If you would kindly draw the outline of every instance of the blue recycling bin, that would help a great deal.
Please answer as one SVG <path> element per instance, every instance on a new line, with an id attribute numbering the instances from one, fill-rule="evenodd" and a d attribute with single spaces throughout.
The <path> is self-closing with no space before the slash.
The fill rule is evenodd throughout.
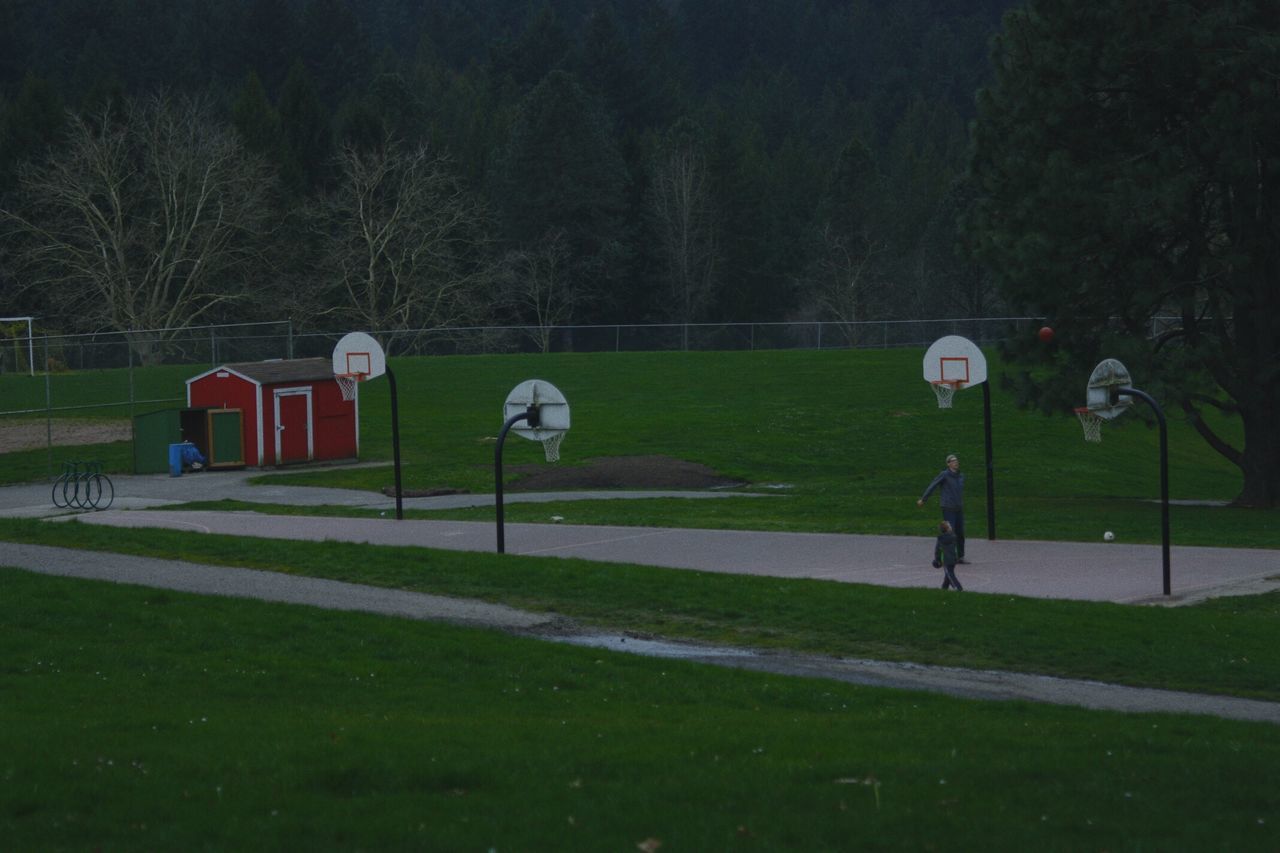
<path id="1" fill-rule="evenodd" d="M 178 443 L 170 444 L 168 458 L 170 477 L 178 477 L 182 476 L 183 468 L 183 450 L 187 443 Z"/>

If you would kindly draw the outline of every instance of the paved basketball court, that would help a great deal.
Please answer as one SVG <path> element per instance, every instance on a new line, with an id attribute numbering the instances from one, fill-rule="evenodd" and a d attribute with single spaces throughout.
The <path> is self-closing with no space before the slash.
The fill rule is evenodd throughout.
<path id="1" fill-rule="evenodd" d="M 896 587 L 929 587 L 939 585 L 942 574 L 927 564 L 933 547 L 931 538 L 537 524 L 506 524 L 505 541 L 507 554 L 562 557 L 718 572 L 863 583 Z M 1173 596 L 1163 597 L 1160 547 L 1117 543 L 1078 543 L 969 540 L 970 565 L 956 567 L 966 591 L 1130 603 L 1183 603 L 1215 595 L 1246 594 L 1280 587 L 1280 550 L 1173 547 L 1171 556 Z M 110 510 L 78 516 L 83 522 L 126 527 L 163 527 L 207 533 L 318 541 L 329 540 L 474 551 L 496 551 L 496 525 L 476 522 L 271 516 L 248 512 L 233 513 L 163 510 L 140 512 Z"/>
<path id="2" fill-rule="evenodd" d="M 941 583 L 941 573 L 927 565 L 933 545 L 930 538 L 509 523 L 505 531 L 506 553 L 586 559 L 718 572 L 819 579 L 900 587 L 931 587 Z M 1160 549 L 1153 545 L 970 540 L 968 550 L 971 564 L 957 567 L 966 591 L 1134 603 L 1183 603 L 1211 596 L 1253 593 L 1280 588 L 1280 550 L 1173 547 L 1171 557 L 1172 597 L 1163 597 Z M 337 540 L 487 552 L 496 550 L 496 524 L 475 522 L 268 516 L 255 513 L 191 512 L 162 509 L 164 505 L 182 501 L 230 499 L 283 504 L 394 508 L 394 500 L 374 493 L 338 489 L 248 485 L 247 479 L 257 471 L 167 475 L 114 477 L 116 497 L 112 510 L 72 514 L 84 522 L 120 526 L 159 526 L 202 532 L 290 539 Z M 0 516 L 37 517 L 56 515 L 47 484 L 0 487 Z M 543 494 L 509 493 L 505 502 L 668 496 L 710 499 L 724 496 L 724 492 L 580 492 Z M 404 500 L 406 509 L 493 505 L 491 495 L 454 495 Z"/>

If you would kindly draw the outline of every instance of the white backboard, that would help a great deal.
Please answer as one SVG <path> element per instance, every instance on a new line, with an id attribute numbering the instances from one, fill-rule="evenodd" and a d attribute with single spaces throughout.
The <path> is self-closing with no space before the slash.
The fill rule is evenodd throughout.
<path id="1" fill-rule="evenodd" d="M 356 374 L 362 381 L 382 376 L 386 369 L 384 353 L 379 343 L 371 336 L 362 332 L 353 332 L 344 336 L 336 345 L 332 355 L 333 371 L 336 375 Z"/>
<path id="2" fill-rule="evenodd" d="M 949 335 L 938 339 L 928 348 L 923 361 L 923 379 L 930 383 L 951 382 L 956 384 L 957 390 L 987 382 L 987 366 L 985 357 L 976 344 L 961 336 Z"/>
<path id="3" fill-rule="evenodd" d="M 532 379 L 518 384 L 507 396 L 503 409 L 503 423 L 515 415 L 526 412 L 530 405 L 537 405 L 541 424 L 536 428 L 530 427 L 527 421 L 520 421 L 512 426 L 512 430 L 530 440 L 541 441 L 558 433 L 566 432 L 570 426 L 570 408 L 564 395 L 552 384 L 544 380 Z"/>
<path id="4" fill-rule="evenodd" d="M 1113 389 L 1123 387 L 1132 387 L 1132 380 L 1126 367 L 1116 359 L 1108 358 L 1099 363 L 1091 374 L 1086 391 L 1086 404 L 1090 411 L 1103 419 L 1113 419 L 1125 411 L 1133 402 L 1132 395 L 1118 395 Z"/>

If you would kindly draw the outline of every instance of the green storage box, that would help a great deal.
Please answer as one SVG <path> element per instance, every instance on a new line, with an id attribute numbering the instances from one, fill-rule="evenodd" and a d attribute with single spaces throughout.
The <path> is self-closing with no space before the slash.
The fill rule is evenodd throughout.
<path id="1" fill-rule="evenodd" d="M 169 445 L 182 442 L 181 425 L 181 410 L 169 409 L 135 416 L 133 420 L 133 429 L 134 473 L 139 474 L 167 473 L 169 469 Z"/>
<path id="2" fill-rule="evenodd" d="M 240 409 L 217 409 L 192 408 L 163 410 L 135 416 L 133 424 L 134 446 L 134 472 L 138 474 L 169 473 L 169 445 L 188 441 L 195 445 L 206 459 L 208 468 L 222 468 L 241 467 L 245 465 L 243 448 L 242 413 Z"/>

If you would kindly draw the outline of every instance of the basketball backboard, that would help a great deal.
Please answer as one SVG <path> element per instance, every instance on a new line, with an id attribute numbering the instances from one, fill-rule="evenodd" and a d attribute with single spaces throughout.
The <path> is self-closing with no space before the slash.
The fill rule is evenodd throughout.
<path id="1" fill-rule="evenodd" d="M 938 339 L 928 348 L 923 361 L 923 379 L 931 384 L 946 383 L 951 385 L 958 391 L 987 381 L 987 366 L 985 356 L 975 343 L 961 336 L 949 335 Z"/>
<path id="2" fill-rule="evenodd" d="M 386 367 L 385 356 L 381 346 L 372 336 L 362 332 L 351 332 L 343 337 L 334 348 L 332 360 L 334 374 L 338 376 L 354 376 L 359 382 L 385 375 Z"/>
<path id="3" fill-rule="evenodd" d="M 532 379 L 518 384 L 507 396 L 503 409 L 503 421 L 525 412 L 532 406 L 537 408 L 539 423 L 535 426 L 526 421 L 519 421 L 511 427 L 514 431 L 529 440 L 544 441 L 568 430 L 570 426 L 570 408 L 564 395 L 552 384 L 544 380 Z"/>
<path id="4" fill-rule="evenodd" d="M 1116 359 L 1108 358 L 1099 363 L 1090 376 L 1086 391 L 1086 402 L 1088 410 L 1095 415 L 1104 419 L 1113 419 L 1125 411 L 1133 402 L 1132 396 L 1119 394 L 1118 389 L 1122 387 L 1132 387 L 1132 380 L 1126 367 Z"/>

